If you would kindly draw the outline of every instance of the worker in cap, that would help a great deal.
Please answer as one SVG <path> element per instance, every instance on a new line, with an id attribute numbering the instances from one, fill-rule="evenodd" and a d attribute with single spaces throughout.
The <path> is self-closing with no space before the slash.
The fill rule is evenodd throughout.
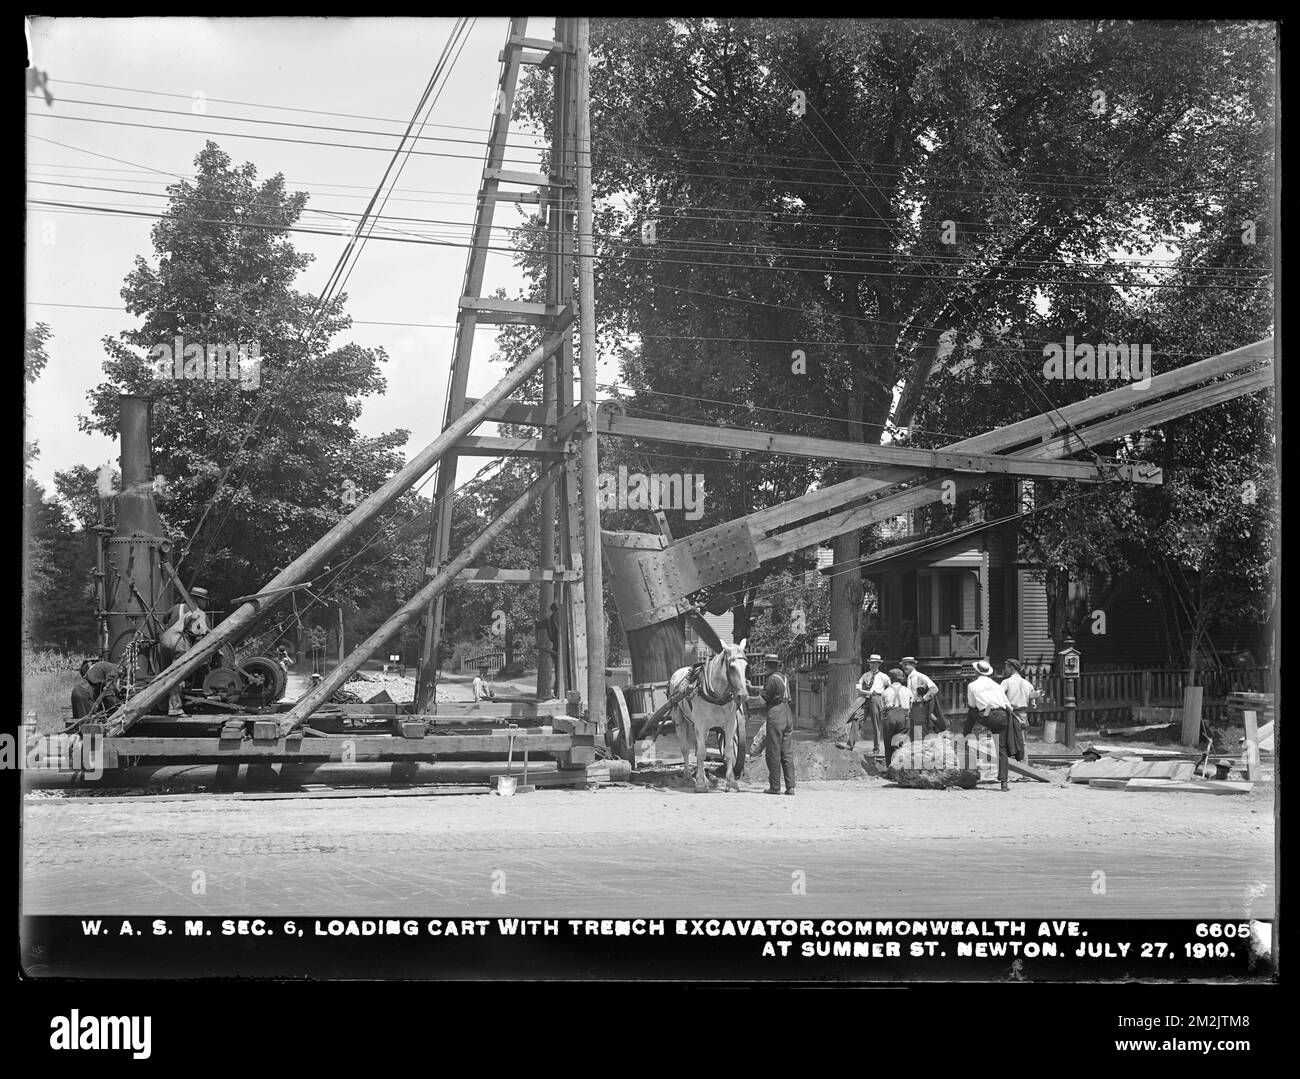
<path id="1" fill-rule="evenodd" d="M 766 762 L 768 773 L 768 794 L 780 795 L 783 777 L 786 795 L 794 795 L 796 785 L 793 761 L 793 738 L 794 720 L 789 705 L 788 681 L 779 669 L 780 661 L 776 654 L 770 653 L 764 656 L 767 676 L 761 695 L 767 710 L 764 732 Z"/>
<path id="2" fill-rule="evenodd" d="M 209 604 L 209 593 L 205 588 L 201 587 L 190 588 L 190 595 L 200 609 L 206 610 Z"/>
<path id="3" fill-rule="evenodd" d="M 116 696 L 117 680 L 121 665 L 109 661 L 108 652 L 102 652 L 99 660 L 87 666 L 71 693 L 72 719 L 81 719 L 97 711 L 115 708 L 119 704 Z"/>
<path id="4" fill-rule="evenodd" d="M 910 719 L 910 728 L 928 728 L 935 733 L 945 733 L 948 726 L 938 697 L 939 691 L 937 684 L 925 674 L 917 669 L 917 660 L 911 656 L 906 656 L 899 662 L 906 675 L 906 683 L 913 696 Z"/>
<path id="5" fill-rule="evenodd" d="M 976 676 L 967 687 L 968 715 L 963 727 L 963 736 L 969 735 L 978 722 L 994 734 L 998 745 L 998 777 L 1001 791 L 1008 791 L 1009 756 L 1019 757 L 1023 752 L 1023 740 L 1010 703 L 1000 684 L 992 679 L 993 667 L 986 661 L 981 659 L 972 664 Z"/>
<path id="6" fill-rule="evenodd" d="M 864 699 L 864 719 L 869 719 L 872 725 L 874 744 L 874 753 L 880 754 L 884 747 L 881 723 L 881 715 L 883 694 L 890 684 L 889 676 L 880 669 L 883 661 L 879 654 L 872 653 L 868 658 L 868 670 L 861 676 L 856 689 L 858 696 Z M 858 722 L 855 718 L 849 723 L 848 749 L 854 748 L 859 734 Z"/>
<path id="7" fill-rule="evenodd" d="M 904 671 L 899 668 L 892 668 L 889 672 L 890 682 L 881 696 L 882 728 L 887 764 L 897 748 L 908 741 L 908 730 L 913 696 L 907 685 Z"/>

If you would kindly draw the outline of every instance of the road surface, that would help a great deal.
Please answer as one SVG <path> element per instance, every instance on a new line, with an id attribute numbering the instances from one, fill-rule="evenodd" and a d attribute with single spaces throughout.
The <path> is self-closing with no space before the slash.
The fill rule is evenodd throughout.
<path id="1" fill-rule="evenodd" d="M 906 916 L 1272 918 L 1274 909 L 1272 782 L 1242 796 L 1150 794 L 1017 782 L 1010 791 L 908 791 L 865 780 L 802 785 L 795 798 L 765 796 L 760 789 L 698 796 L 683 789 L 618 787 L 589 791 L 546 790 L 511 799 L 484 794 L 326 800 L 111 802 L 82 799 L 29 799 L 24 805 L 24 914 L 321 915 L 758 916 Z"/>

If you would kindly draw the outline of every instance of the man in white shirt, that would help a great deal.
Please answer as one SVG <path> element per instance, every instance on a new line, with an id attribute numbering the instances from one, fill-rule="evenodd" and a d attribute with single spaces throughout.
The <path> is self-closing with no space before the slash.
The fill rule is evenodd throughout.
<path id="1" fill-rule="evenodd" d="M 476 674 L 472 683 L 474 698 L 476 702 L 484 699 L 495 700 L 495 695 L 490 685 L 482 678 L 481 674 Z"/>
<path id="2" fill-rule="evenodd" d="M 872 653 L 868 659 L 868 669 L 861 677 L 856 688 L 856 693 L 866 701 L 864 712 L 866 717 L 872 722 L 875 753 L 880 753 L 883 745 L 883 737 L 881 725 L 881 703 L 885 690 L 890 686 L 890 678 L 880 668 L 883 661 L 881 655 Z M 851 750 L 856 743 L 858 735 L 858 722 L 850 722 L 848 746 Z"/>
<path id="3" fill-rule="evenodd" d="M 967 687 L 968 717 L 963 726 L 963 736 L 969 735 L 978 721 L 996 736 L 998 745 L 998 777 L 1001 791 L 1008 791 L 1009 755 L 1019 756 L 1024 752 L 1018 724 L 1014 720 L 1012 707 L 1000 685 L 992 677 L 993 669 L 986 660 L 978 660 L 973 666 L 977 676 Z"/>
<path id="4" fill-rule="evenodd" d="M 909 737 L 908 729 L 910 712 L 913 702 L 913 694 L 906 684 L 904 671 L 896 667 L 889 672 L 890 683 L 881 694 L 882 725 L 887 763 L 899 744 L 905 743 Z"/>
<path id="5" fill-rule="evenodd" d="M 1024 732 L 1028 727 L 1027 716 L 1031 699 L 1034 694 L 1034 688 L 1030 682 L 1021 675 L 1022 665 L 1017 659 L 1008 659 L 1005 663 L 1004 676 L 1001 686 L 1012 708 L 1020 729 Z"/>
<path id="6" fill-rule="evenodd" d="M 919 727 L 923 729 L 928 725 L 935 733 L 944 733 L 947 729 L 946 719 L 938 702 L 939 689 L 934 681 L 917 669 L 917 662 L 914 657 L 906 656 L 901 661 L 901 666 L 906 676 L 906 684 L 913 696 L 910 720 L 912 728 Z M 927 724 L 927 718 L 932 721 Z"/>

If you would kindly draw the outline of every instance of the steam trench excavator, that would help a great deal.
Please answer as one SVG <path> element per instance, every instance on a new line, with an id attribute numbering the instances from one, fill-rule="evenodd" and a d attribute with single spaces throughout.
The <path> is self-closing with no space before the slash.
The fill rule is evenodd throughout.
<path id="1" fill-rule="evenodd" d="M 91 705 L 91 716 L 112 711 L 111 704 L 127 699 L 154 680 L 171 662 L 209 629 L 205 588 L 186 589 L 172 563 L 172 545 L 166 535 L 155 501 L 150 439 L 150 398 L 124 394 L 120 397 L 121 487 L 114 526 L 98 527 L 97 611 L 101 657 L 115 668 Z M 153 734 L 197 732 L 206 716 L 213 725 L 236 713 L 259 714 L 272 711 L 286 691 L 287 675 L 279 660 L 267 655 L 241 654 L 232 643 L 224 643 L 169 693 L 167 717 L 154 716 L 141 728 Z"/>

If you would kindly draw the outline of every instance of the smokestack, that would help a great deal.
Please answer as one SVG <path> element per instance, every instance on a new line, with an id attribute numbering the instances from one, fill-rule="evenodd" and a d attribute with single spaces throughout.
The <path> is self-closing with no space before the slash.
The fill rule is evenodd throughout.
<path id="1" fill-rule="evenodd" d="M 151 399 L 143 396 L 120 395 L 121 482 L 115 533 L 107 542 L 107 617 L 111 659 L 119 662 L 134 635 L 141 631 L 150 639 L 156 637 L 172 605 L 173 585 L 163 577 L 162 563 L 165 532 L 154 500 L 151 455 Z M 156 649 L 142 654 L 139 675 L 155 674 L 159 667 Z"/>
<path id="2" fill-rule="evenodd" d="M 153 495 L 153 472 L 151 462 L 151 399 L 145 396 L 121 395 L 119 399 L 120 406 L 121 468 L 122 488 L 119 500 L 116 536 L 147 535 L 162 540 L 164 533 Z"/>

